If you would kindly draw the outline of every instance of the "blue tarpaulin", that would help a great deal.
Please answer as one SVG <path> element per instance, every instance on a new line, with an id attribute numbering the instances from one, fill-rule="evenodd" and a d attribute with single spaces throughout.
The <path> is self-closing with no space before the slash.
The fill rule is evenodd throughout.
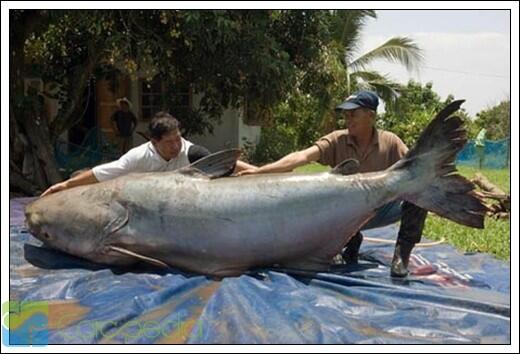
<path id="1" fill-rule="evenodd" d="M 287 269 L 257 269 L 237 277 L 214 279 L 205 276 L 160 270 L 147 267 L 136 269 L 109 268 L 42 247 L 40 242 L 30 235 L 24 226 L 23 207 L 31 199 L 12 199 L 10 203 L 10 299 L 24 311 L 33 313 L 15 321 L 15 314 L 11 314 L 10 334 L 11 342 L 28 338 L 35 344 L 93 343 L 202 343 L 206 344 L 249 343 L 377 344 L 416 343 L 470 344 L 475 343 L 510 343 L 510 265 L 485 254 L 463 254 L 444 244 L 415 249 L 410 261 L 411 274 L 406 279 L 392 279 L 389 275 L 389 266 L 394 246 L 387 243 L 364 242 L 360 262 L 357 266 L 338 265 L 329 273 L 313 273 Z M 365 236 L 396 240 L 397 226 L 366 231 Z M 38 323 L 30 331 L 24 328 L 31 321 Z"/>

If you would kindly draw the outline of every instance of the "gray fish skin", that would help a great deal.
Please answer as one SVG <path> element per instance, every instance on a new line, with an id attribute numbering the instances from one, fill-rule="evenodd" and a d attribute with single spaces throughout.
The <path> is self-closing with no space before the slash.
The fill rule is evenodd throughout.
<path id="1" fill-rule="evenodd" d="M 26 218 L 31 233 L 51 247 L 99 263 L 115 265 L 127 265 L 145 259 L 164 265 L 197 273 L 220 276 L 236 276 L 252 267 L 276 265 L 301 269 L 327 270 L 331 260 L 357 231 L 374 215 L 377 208 L 397 198 L 403 198 L 458 222 L 474 227 L 482 227 L 484 207 L 472 192 L 473 186 L 465 179 L 455 174 L 449 164 L 463 144 L 463 132 L 454 117 L 442 117 L 441 112 L 431 124 L 433 131 L 425 131 L 432 136 L 425 138 L 402 160 L 387 170 L 374 173 L 343 175 L 338 173 L 300 174 L 273 174 L 223 178 L 209 178 L 202 173 L 167 172 L 132 174 L 102 183 L 74 188 L 38 199 L 26 208 Z"/>
<path id="2" fill-rule="evenodd" d="M 218 275 L 237 274 L 250 267 L 276 264 L 305 263 L 333 257 L 341 247 L 373 214 L 377 207 L 391 200 L 395 193 L 387 193 L 392 188 L 385 183 L 392 180 L 387 173 L 344 176 L 327 173 L 310 175 L 263 175 L 234 178 L 208 179 L 163 172 L 128 176 L 91 186 L 79 187 L 35 201 L 25 210 L 34 235 L 47 233 L 52 239 L 42 241 L 66 252 L 98 262 L 112 264 L 127 264 L 138 260 L 111 252 L 107 246 L 117 246 L 160 260 L 169 265 L 196 272 Z M 113 232 L 120 222 L 125 224 Z"/>

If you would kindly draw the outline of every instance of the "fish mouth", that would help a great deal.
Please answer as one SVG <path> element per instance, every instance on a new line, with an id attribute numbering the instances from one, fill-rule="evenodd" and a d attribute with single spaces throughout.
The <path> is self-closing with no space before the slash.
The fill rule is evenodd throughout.
<path id="1" fill-rule="evenodd" d="M 47 241 L 51 239 L 51 235 L 50 234 L 46 232 L 41 232 L 39 236 L 42 241 Z"/>
<path id="2" fill-rule="evenodd" d="M 36 238 L 41 241 L 45 243 L 48 243 L 51 239 L 52 238 L 50 234 L 48 232 L 44 231 L 36 232 L 30 229 L 29 228 L 29 232 Z"/>
<path id="3" fill-rule="evenodd" d="M 51 239 L 51 236 L 45 229 L 39 212 L 34 212 L 29 206 L 25 212 L 25 224 L 26 228 L 33 236 L 42 241 L 45 242 Z"/>
<path id="4" fill-rule="evenodd" d="M 36 226 L 36 225 L 30 222 L 26 222 L 26 227 L 30 234 L 32 235 L 39 240 L 45 242 L 47 242 L 51 240 L 51 235 L 40 226 Z"/>

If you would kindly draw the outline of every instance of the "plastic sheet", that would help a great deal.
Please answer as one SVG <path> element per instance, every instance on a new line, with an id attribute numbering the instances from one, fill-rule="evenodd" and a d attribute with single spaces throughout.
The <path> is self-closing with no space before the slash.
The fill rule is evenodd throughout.
<path id="1" fill-rule="evenodd" d="M 38 344 L 86 343 L 312 343 L 352 343 L 363 344 L 386 343 L 510 343 L 510 269 L 508 264 L 483 254 L 461 254 L 448 245 L 439 245 L 427 248 L 416 248 L 410 262 L 411 275 L 403 280 L 389 277 L 389 265 L 393 251 L 393 244 L 365 242 L 361 249 L 361 262 L 355 266 L 336 266 L 331 273 L 314 273 L 285 269 L 257 269 L 241 276 L 219 280 L 192 274 L 164 272 L 151 268 L 123 269 L 100 266 L 41 246 L 40 242 L 27 233 L 24 224 L 23 207 L 30 199 L 13 199 L 10 204 L 10 299 L 26 303 L 43 300 L 44 314 L 39 330 L 31 331 L 31 342 Z M 365 232 L 366 236 L 394 240 L 398 228 L 392 226 Z M 16 340 L 17 331 L 11 331 L 11 341 Z M 23 324 L 17 329 L 23 334 Z"/>

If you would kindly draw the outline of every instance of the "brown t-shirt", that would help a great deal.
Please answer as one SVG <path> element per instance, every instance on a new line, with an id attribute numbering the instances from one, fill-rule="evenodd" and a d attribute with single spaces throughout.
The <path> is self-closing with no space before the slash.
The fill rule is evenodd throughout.
<path id="1" fill-rule="evenodd" d="M 335 131 L 319 139 L 315 144 L 320 149 L 320 154 L 319 163 L 333 167 L 347 159 L 354 159 L 359 160 L 361 173 L 380 171 L 389 167 L 402 158 L 407 153 L 408 149 L 401 139 L 396 135 L 388 131 L 374 129 L 372 140 L 364 156 L 362 156 L 358 146 L 347 129 Z"/>

